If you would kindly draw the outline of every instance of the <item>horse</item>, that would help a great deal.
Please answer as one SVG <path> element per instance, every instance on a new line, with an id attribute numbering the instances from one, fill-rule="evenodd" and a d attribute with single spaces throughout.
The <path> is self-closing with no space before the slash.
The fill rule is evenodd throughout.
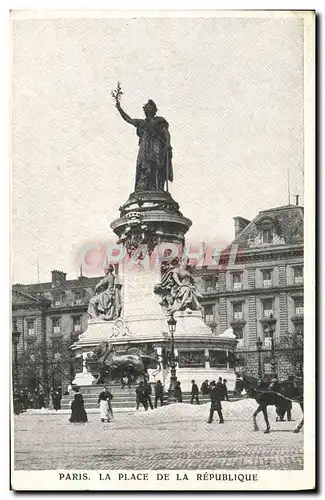
<path id="1" fill-rule="evenodd" d="M 96 359 L 96 363 L 101 367 L 101 374 L 105 371 L 121 375 L 125 374 L 126 372 L 135 374 L 136 375 L 142 375 L 145 379 L 146 373 L 148 368 L 155 369 L 157 368 L 157 374 L 161 369 L 160 363 L 153 357 L 136 353 L 127 353 L 120 355 L 116 354 L 114 347 L 110 342 L 102 342 L 93 351 Z M 96 383 L 100 383 L 103 375 L 100 375 Z"/>
<path id="2" fill-rule="evenodd" d="M 255 399 L 258 404 L 258 408 L 253 415 L 254 430 L 257 431 L 259 430 L 256 420 L 257 415 L 262 411 L 266 425 L 266 429 L 264 433 L 270 433 L 270 426 L 267 411 L 267 406 L 274 405 L 277 409 L 277 413 L 280 417 L 281 421 L 291 401 L 299 403 L 299 404 L 303 413 L 303 386 L 299 387 L 292 384 L 290 386 L 284 382 L 278 384 L 278 390 L 271 390 L 259 383 L 257 379 L 242 373 L 242 380 L 237 380 L 235 390 L 235 392 L 240 393 L 245 389 L 249 398 Z M 304 417 L 293 432 L 298 434 L 303 426 Z"/>

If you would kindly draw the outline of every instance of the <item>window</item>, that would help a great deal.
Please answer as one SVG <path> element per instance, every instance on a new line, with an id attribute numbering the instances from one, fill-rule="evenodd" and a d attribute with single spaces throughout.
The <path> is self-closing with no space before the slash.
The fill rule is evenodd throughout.
<path id="1" fill-rule="evenodd" d="M 52 318 L 52 329 L 53 333 L 60 333 L 60 318 Z"/>
<path id="2" fill-rule="evenodd" d="M 272 230 L 270 229 L 264 229 L 262 232 L 262 238 L 263 244 L 268 244 L 272 243 Z"/>
<path id="3" fill-rule="evenodd" d="M 264 345 L 268 347 L 271 347 L 271 338 L 270 334 L 269 327 L 268 325 L 263 325 L 263 329 Z"/>
<path id="4" fill-rule="evenodd" d="M 82 302 L 82 295 L 81 291 L 76 291 L 75 294 L 75 304 L 81 304 Z"/>
<path id="5" fill-rule="evenodd" d="M 271 374 L 271 358 L 270 354 L 266 353 L 263 358 L 264 372 L 266 374 Z"/>
<path id="6" fill-rule="evenodd" d="M 28 321 L 27 319 L 27 332 L 28 336 L 32 336 L 35 335 L 34 321 L 33 319 L 29 319 Z"/>
<path id="7" fill-rule="evenodd" d="M 54 306 L 58 306 L 61 305 L 61 298 L 60 294 L 55 294 L 53 297 L 53 302 Z"/>
<path id="8" fill-rule="evenodd" d="M 215 291 L 215 280 L 213 278 L 209 278 L 205 280 L 205 291 L 207 292 L 211 292 Z"/>
<path id="9" fill-rule="evenodd" d="M 303 297 L 297 297 L 294 299 L 295 315 L 303 315 L 304 313 L 304 306 Z"/>
<path id="10" fill-rule="evenodd" d="M 273 299 L 266 299 L 262 301 L 263 307 L 263 316 L 267 317 L 273 314 Z"/>
<path id="11" fill-rule="evenodd" d="M 263 287 L 268 287 L 272 286 L 272 270 L 262 270 Z"/>
<path id="12" fill-rule="evenodd" d="M 208 323 L 214 322 L 214 306 L 212 305 L 208 305 L 204 306 L 204 320 L 207 324 Z"/>
<path id="13" fill-rule="evenodd" d="M 54 357 L 55 359 L 55 354 L 58 353 L 60 353 L 62 350 L 62 341 L 60 340 L 52 340 L 52 349 Z"/>
<path id="14" fill-rule="evenodd" d="M 303 323 L 301 322 L 300 324 L 300 322 L 295 324 L 295 334 L 298 335 L 303 335 Z"/>
<path id="15" fill-rule="evenodd" d="M 233 303 L 233 318 L 236 320 L 241 319 L 243 318 L 242 303 L 243 302 Z"/>
<path id="16" fill-rule="evenodd" d="M 236 337 L 237 340 L 243 340 L 244 336 L 244 334 L 243 327 L 239 326 L 235 326 L 234 328 L 233 326 L 233 332 Z"/>
<path id="17" fill-rule="evenodd" d="M 76 332 L 81 332 L 81 317 L 79 316 L 74 316 L 73 319 L 73 331 Z"/>
<path id="18" fill-rule="evenodd" d="M 236 290 L 240 290 L 242 287 L 242 273 L 233 273 L 232 277 L 233 279 L 233 289 Z"/>
<path id="19" fill-rule="evenodd" d="M 303 282 L 303 267 L 301 266 L 297 267 L 294 267 L 294 283 L 297 284 L 302 284 Z"/>

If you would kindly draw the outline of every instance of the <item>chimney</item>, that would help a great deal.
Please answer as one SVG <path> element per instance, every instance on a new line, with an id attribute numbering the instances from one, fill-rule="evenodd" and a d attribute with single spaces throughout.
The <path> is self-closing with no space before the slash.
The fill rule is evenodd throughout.
<path id="1" fill-rule="evenodd" d="M 233 218 L 234 220 L 234 226 L 235 234 L 235 238 L 245 229 L 250 222 L 250 221 L 242 217 L 238 216 Z"/>
<path id="2" fill-rule="evenodd" d="M 299 195 L 295 195 L 296 201 L 296 206 L 299 206 Z"/>
<path id="3" fill-rule="evenodd" d="M 54 270 L 51 272 L 52 276 L 52 288 L 64 286 L 66 285 L 66 275 L 68 274 L 58 270 Z"/>

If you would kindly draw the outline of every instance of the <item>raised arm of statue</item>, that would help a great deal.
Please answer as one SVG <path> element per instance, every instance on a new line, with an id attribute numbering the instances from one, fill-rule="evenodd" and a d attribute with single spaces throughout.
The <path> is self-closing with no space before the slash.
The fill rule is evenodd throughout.
<path id="1" fill-rule="evenodd" d="M 116 107 L 118 110 L 122 118 L 128 123 L 136 127 L 137 127 L 137 123 L 139 121 L 135 119 L 133 119 L 122 109 L 119 101 L 117 99 L 116 103 Z"/>

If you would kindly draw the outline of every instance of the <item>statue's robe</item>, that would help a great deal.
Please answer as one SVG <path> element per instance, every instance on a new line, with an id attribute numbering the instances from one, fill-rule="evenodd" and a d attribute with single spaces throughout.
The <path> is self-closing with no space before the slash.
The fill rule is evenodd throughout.
<path id="1" fill-rule="evenodd" d="M 136 172 L 135 191 L 158 190 L 163 190 L 166 180 L 173 181 L 173 177 L 172 156 L 169 143 L 168 123 L 163 117 L 154 117 L 150 124 L 147 119 L 140 119 L 134 120 L 139 138 L 139 148 L 136 167 Z"/>

